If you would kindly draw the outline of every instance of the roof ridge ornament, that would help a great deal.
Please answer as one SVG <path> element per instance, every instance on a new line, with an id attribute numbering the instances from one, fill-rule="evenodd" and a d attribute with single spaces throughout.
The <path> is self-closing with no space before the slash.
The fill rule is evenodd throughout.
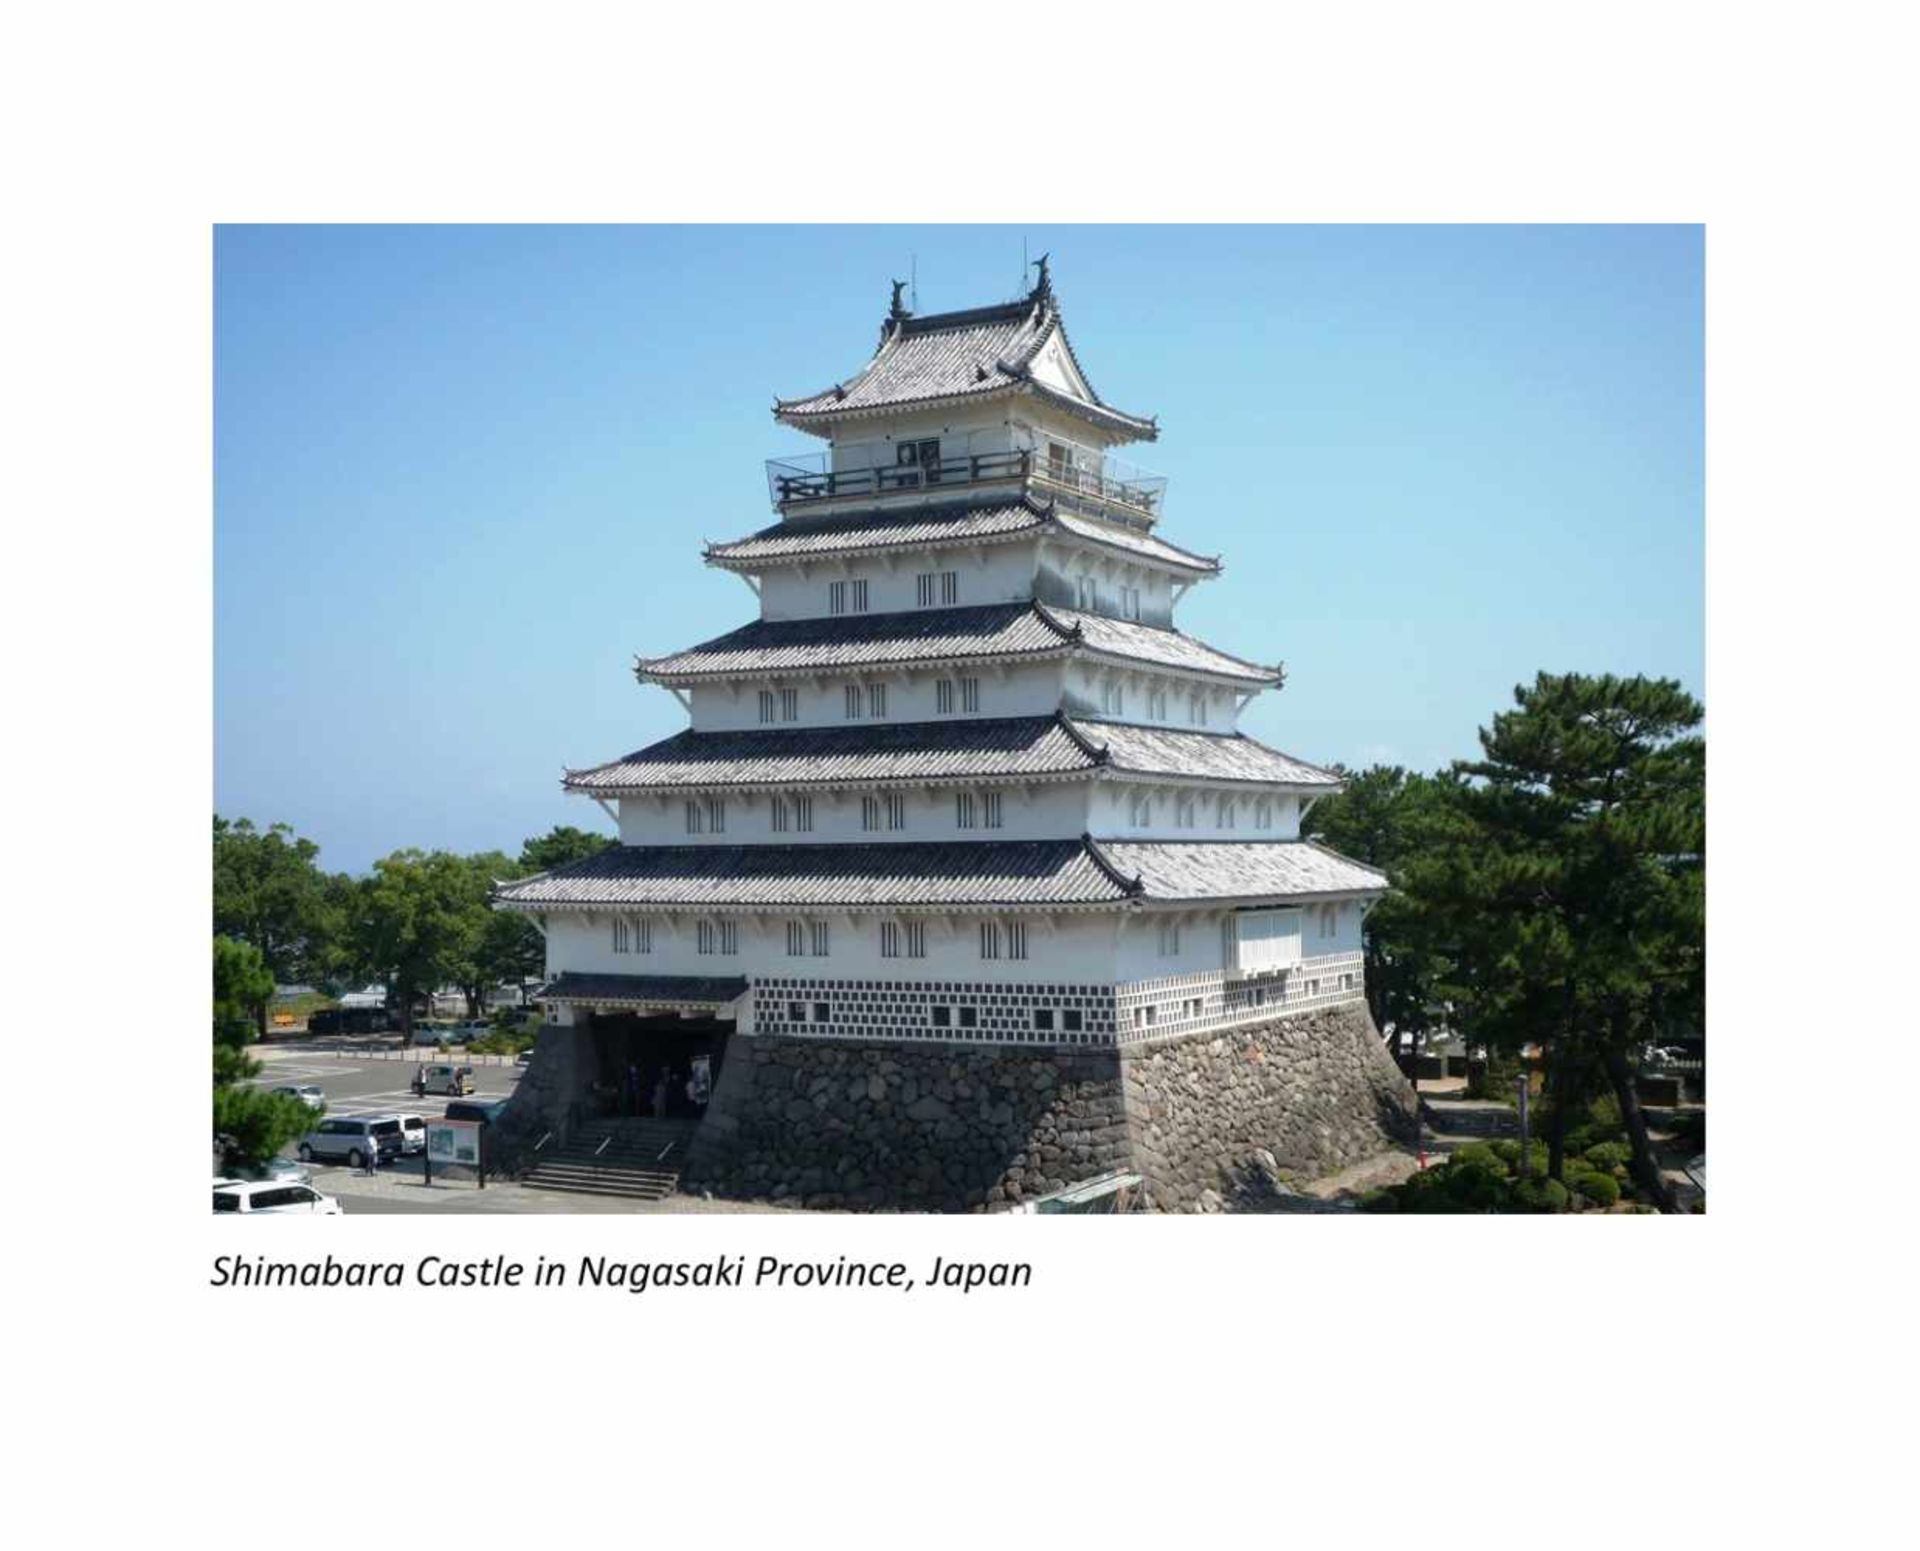
<path id="1" fill-rule="evenodd" d="M 909 282 L 898 279 L 891 280 L 892 293 L 888 318 L 894 321 L 902 321 L 912 316 L 911 311 L 904 306 L 902 296 Z"/>
<path id="2" fill-rule="evenodd" d="M 1039 258 L 1033 261 L 1033 267 L 1037 269 L 1037 280 L 1029 296 L 1036 301 L 1050 304 L 1053 299 L 1049 268 L 1050 253 L 1043 253 Z"/>

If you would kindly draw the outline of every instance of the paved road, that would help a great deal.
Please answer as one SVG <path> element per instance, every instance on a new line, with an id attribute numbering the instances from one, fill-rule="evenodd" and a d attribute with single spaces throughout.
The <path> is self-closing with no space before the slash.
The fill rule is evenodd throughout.
<path id="1" fill-rule="evenodd" d="M 416 1066 L 411 1060 L 377 1060 L 359 1052 L 255 1046 L 253 1051 L 263 1068 L 257 1083 L 266 1087 L 313 1084 L 324 1090 L 328 1115 L 339 1116 L 372 1113 L 411 1114 L 439 1118 L 449 1099 L 444 1095 L 415 1096 L 408 1087 Z M 512 1094 L 524 1069 L 514 1066 L 476 1066 L 474 1072 L 477 1099 L 498 1099 Z"/>

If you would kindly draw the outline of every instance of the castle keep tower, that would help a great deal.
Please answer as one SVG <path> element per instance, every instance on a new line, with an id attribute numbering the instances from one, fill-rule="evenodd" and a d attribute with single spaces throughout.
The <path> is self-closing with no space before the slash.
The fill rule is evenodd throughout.
<path id="1" fill-rule="evenodd" d="M 773 524 L 704 554 L 758 594 L 759 618 L 714 639 L 637 663 L 637 677 L 680 698 L 691 724 L 672 738 L 564 778 L 618 818 L 621 844 L 590 860 L 497 889 L 498 907 L 533 914 L 545 932 L 550 980 L 537 1093 L 607 1091 L 624 1067 L 698 1048 L 717 1078 L 695 1157 L 723 1188 L 846 1201 L 990 1205 L 1110 1166 L 1142 1169 L 1163 1204 L 1181 1204 L 1242 1153 L 1286 1153 L 1284 1120 L 1236 1068 L 1217 1080 L 1247 1115 L 1179 1118 L 1152 1090 L 1189 1048 L 1299 1050 L 1303 1027 L 1334 1043 L 1358 1132 L 1313 1164 L 1377 1141 L 1377 1101 L 1402 1097 L 1364 1011 L 1360 919 L 1386 879 L 1300 836 L 1301 815 L 1337 778 L 1237 731 L 1240 712 L 1284 675 L 1181 633 L 1173 615 L 1187 589 L 1220 578 L 1221 563 L 1160 536 L 1167 482 L 1114 456 L 1115 447 L 1156 439 L 1156 422 L 1105 403 L 1080 366 L 1042 260 L 1038 286 L 1014 303 L 919 317 L 894 300 L 872 360 L 842 384 L 774 404 L 774 417 L 826 446 L 767 463 Z M 1091 1138 L 1039 1156 L 1061 1129 Z"/>

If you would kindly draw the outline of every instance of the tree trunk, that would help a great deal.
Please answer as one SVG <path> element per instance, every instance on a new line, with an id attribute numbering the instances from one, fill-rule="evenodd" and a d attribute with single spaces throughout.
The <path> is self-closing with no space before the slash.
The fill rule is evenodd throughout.
<path id="1" fill-rule="evenodd" d="M 1547 1089 L 1552 1099 L 1548 1116 L 1547 1137 L 1549 1156 L 1547 1170 L 1549 1178 L 1564 1183 L 1563 1174 L 1567 1125 L 1568 1095 L 1572 1085 L 1567 1077 L 1572 1058 L 1556 1044 L 1549 1044 L 1546 1050 L 1548 1065 Z"/>
<path id="2" fill-rule="evenodd" d="M 1672 1191 L 1661 1175 L 1651 1147 L 1644 1115 L 1640 1107 L 1631 1069 L 1623 1049 L 1610 1042 L 1602 1059 L 1613 1087 L 1632 1149 L 1631 1171 L 1638 1187 L 1663 1212 L 1677 1211 Z"/>

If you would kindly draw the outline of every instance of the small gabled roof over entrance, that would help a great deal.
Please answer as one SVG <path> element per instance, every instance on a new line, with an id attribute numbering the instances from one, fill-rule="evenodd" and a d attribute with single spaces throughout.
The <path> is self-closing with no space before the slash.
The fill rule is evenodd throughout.
<path id="1" fill-rule="evenodd" d="M 839 422 L 1012 394 L 1027 394 L 1070 412 L 1117 441 L 1156 440 L 1156 421 L 1119 410 L 1101 400 L 1081 368 L 1067 336 L 1042 258 L 1039 283 L 1022 299 L 992 306 L 917 317 L 900 307 L 898 289 L 874 356 L 860 372 L 823 392 L 775 402 L 773 413 L 781 422 L 817 435 L 830 436 Z"/>
<path id="2" fill-rule="evenodd" d="M 569 972 L 560 974 L 536 993 L 537 1000 L 559 1003 L 571 1002 L 662 1007 L 719 1007 L 732 1003 L 745 993 L 748 983 L 745 977 L 651 976 Z"/>

